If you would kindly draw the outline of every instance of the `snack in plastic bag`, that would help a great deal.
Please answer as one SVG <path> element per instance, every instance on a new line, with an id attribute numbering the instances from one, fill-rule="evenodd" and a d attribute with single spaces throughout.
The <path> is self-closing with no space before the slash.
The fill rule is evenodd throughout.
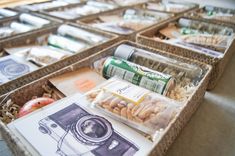
<path id="1" fill-rule="evenodd" d="M 101 86 L 100 92 L 96 92 L 97 96 L 94 100 L 94 95 L 90 94 L 93 99 L 92 105 L 96 108 L 103 111 L 108 115 L 127 124 L 132 127 L 152 136 L 153 137 L 156 131 L 165 129 L 172 120 L 173 120 L 180 109 L 179 104 L 161 95 L 151 92 L 150 91 L 122 80 L 115 78 L 110 79 Z"/>
<path id="2" fill-rule="evenodd" d="M 142 22 L 139 20 L 123 20 L 123 21 L 119 23 L 119 27 L 120 26 L 124 28 L 128 28 L 136 31 L 144 28 L 151 25 L 152 23 L 153 25 L 153 22 L 147 21 Z"/>
<path id="3" fill-rule="evenodd" d="M 217 46 L 226 48 L 230 42 L 231 37 L 222 35 L 215 35 L 199 34 L 195 35 L 195 34 L 193 35 L 185 35 L 180 37 L 180 39 L 184 41 L 184 42 L 191 43 L 199 45 L 212 46 Z"/>
<path id="4" fill-rule="evenodd" d="M 224 8 L 220 8 L 212 6 L 208 6 L 210 5 L 206 6 L 196 14 L 200 17 L 202 17 L 208 19 L 213 19 L 217 20 L 228 21 L 234 23 L 235 23 L 235 10 L 231 9 Z"/>
<path id="5" fill-rule="evenodd" d="M 225 27 L 220 25 L 205 23 L 207 22 L 201 22 L 196 20 L 192 20 L 181 18 L 180 18 L 177 24 L 173 23 L 170 23 L 167 27 L 162 29 L 159 31 L 160 35 L 158 35 L 160 38 L 166 40 L 166 39 L 170 39 L 169 41 L 173 39 L 177 40 L 178 41 L 173 43 L 184 44 L 185 42 L 187 46 L 190 45 L 200 46 L 205 48 L 209 48 L 216 51 L 221 52 L 225 50 L 230 43 L 234 36 L 233 30 L 229 27 Z M 204 52 L 204 49 L 200 51 Z M 207 52 L 205 53 L 209 53 L 211 52 Z"/>
<path id="6" fill-rule="evenodd" d="M 1 28 L 0 29 L 0 38 L 2 38 L 13 35 L 15 33 L 14 29 L 13 29 L 9 27 L 3 27 Z"/>
<path id="7" fill-rule="evenodd" d="M 36 46 L 32 48 L 31 48 L 27 54 L 26 59 L 32 61 L 41 66 L 45 66 L 53 63 L 71 55 L 71 53 L 57 48 L 45 46 Z"/>
<path id="8" fill-rule="evenodd" d="M 126 9 L 123 13 L 122 15 L 105 15 L 99 16 L 99 21 L 92 23 L 90 24 L 94 27 L 96 27 L 103 30 L 112 32 L 124 35 L 134 32 L 149 26 L 158 21 L 164 20 L 165 19 L 169 17 L 169 15 L 164 13 L 158 13 L 151 11 L 144 10 L 138 9 Z"/>

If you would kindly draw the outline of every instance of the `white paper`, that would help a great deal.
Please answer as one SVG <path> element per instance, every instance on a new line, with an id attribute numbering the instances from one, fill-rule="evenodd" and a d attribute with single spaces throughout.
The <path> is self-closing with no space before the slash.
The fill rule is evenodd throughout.
<path id="1" fill-rule="evenodd" d="M 18 132 L 26 139 L 29 144 L 31 144 L 38 153 L 43 156 L 59 156 L 59 153 L 63 155 L 87 155 L 96 155 L 100 154 L 105 155 L 110 155 L 111 151 L 113 151 L 112 156 L 119 155 L 124 155 L 123 152 L 129 152 L 128 156 L 133 154 L 141 156 L 146 155 L 150 151 L 153 146 L 153 143 L 132 129 L 127 126 L 104 115 L 88 107 L 89 103 L 84 95 L 82 98 L 80 93 L 73 96 L 63 99 L 52 105 L 45 107 L 38 111 L 28 115 L 13 122 L 8 125 L 11 129 L 15 127 Z M 39 129 L 39 124 L 49 129 L 52 133 L 48 134 L 43 134 Z M 100 126 L 101 121 L 105 121 L 105 123 L 111 123 L 113 128 L 110 134 L 111 129 L 110 124 L 106 124 L 105 132 Z M 75 122 L 78 126 L 80 122 L 81 127 L 77 126 L 78 131 L 75 132 L 73 126 Z M 90 114 L 88 115 L 79 109 L 79 114 L 76 110 L 78 106 Z M 69 111 L 63 111 L 66 109 L 75 107 Z M 61 110 L 63 110 L 60 115 L 57 113 Z M 67 129 L 62 127 L 66 125 L 67 123 Z M 84 133 L 87 137 L 81 137 Z M 77 135 L 81 136 L 78 138 L 74 137 Z M 30 147 L 25 146 L 29 149 L 33 149 Z M 81 138 L 87 138 L 81 141 Z M 57 150 L 59 146 L 60 151 Z M 50 118 L 46 118 L 50 115 Z"/>
<path id="2" fill-rule="evenodd" d="M 29 62 L 25 61 L 23 58 L 11 56 L 9 56 L 11 55 L 0 58 L 0 84 L 3 83 L 7 82 L 21 76 L 26 74 L 37 69 L 38 67 Z"/>

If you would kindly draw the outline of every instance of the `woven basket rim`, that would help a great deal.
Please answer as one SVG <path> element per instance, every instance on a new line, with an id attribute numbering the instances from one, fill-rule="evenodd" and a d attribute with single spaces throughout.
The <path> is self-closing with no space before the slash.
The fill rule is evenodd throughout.
<path id="1" fill-rule="evenodd" d="M 137 39 L 140 38 L 142 38 L 149 41 L 156 42 L 155 40 L 145 35 L 145 33 L 150 32 L 148 31 L 159 30 L 159 28 L 163 26 L 163 27 L 172 22 L 174 22 L 182 18 L 195 20 L 216 25 L 221 25 L 219 22 L 216 24 L 214 22 L 212 23 L 209 21 L 205 21 L 200 19 L 196 19 L 188 17 L 189 16 L 182 15 L 170 20 L 169 23 L 162 23 L 158 25 L 147 29 L 137 34 Z M 220 60 L 224 58 L 224 57 L 227 53 L 230 47 L 235 40 L 235 35 L 232 39 L 231 37 L 231 41 L 225 50 L 223 54 L 224 54 L 223 57 L 220 58 L 211 56 L 204 53 L 196 53 L 199 55 L 213 59 L 214 59 L 214 62 L 218 62 Z M 173 46 L 188 50 L 188 51 L 195 52 L 194 50 L 186 47 L 181 47 L 176 45 L 172 45 L 168 43 L 162 42 L 165 44 L 169 46 Z M 231 27 L 231 25 L 224 24 L 228 27 L 233 28 L 231 29 L 235 30 L 235 26 L 233 27 Z"/>
<path id="2" fill-rule="evenodd" d="M 177 115 L 169 124 L 164 130 L 164 132 L 160 135 L 159 139 L 154 142 L 153 141 L 153 145 L 152 150 L 160 143 L 166 134 L 179 117 L 181 114 L 184 108 L 185 108 L 196 92 L 203 83 L 209 76 L 212 68 L 210 65 L 200 62 L 196 62 L 198 61 L 187 59 L 189 58 L 179 57 L 180 56 L 169 54 L 176 58 L 178 58 L 181 60 L 191 61 L 195 62 L 195 63 L 203 66 L 208 69 L 207 70 L 206 73 L 203 78 L 200 82 L 198 86 L 197 86 L 192 94 L 188 100 L 184 102 L 184 106 L 180 112 Z M 96 56 L 103 54 L 108 53 L 109 50 L 114 48 L 121 44 L 125 44 L 134 45 L 145 48 L 146 49 L 150 49 L 151 52 L 153 50 L 158 52 L 158 50 L 139 44 L 130 41 L 124 40 L 123 41 L 119 41 L 119 42 L 109 47 L 105 48 L 98 53 L 94 54 L 87 58 L 85 58 L 74 64 L 85 62 L 90 60 L 89 59 L 93 58 Z M 52 72 L 51 74 L 37 80 L 25 86 L 23 86 L 20 88 L 9 93 L 7 94 L 14 94 L 17 90 L 22 89 L 27 89 L 28 86 L 32 85 L 41 81 L 42 80 L 48 81 L 47 77 L 51 77 L 49 76 L 54 74 Z M 12 137 L 16 137 L 17 138 L 13 138 L 18 140 L 17 144 L 21 145 L 21 140 L 18 139 L 14 134 L 14 132 L 12 136 L 12 133 L 1 120 L 0 122 L 0 126 L 2 126 L 5 130 L 9 131 L 9 132 Z M 22 145 L 20 148 L 25 151 L 28 151 L 27 148 Z M 72 67 L 75 64 L 72 65 L 71 65 L 62 69 L 60 70 L 62 70 L 69 67 L 73 68 Z M 21 90 L 22 93 L 23 90 Z M 8 95 L 3 95 L 6 96 Z"/>
<path id="3" fill-rule="evenodd" d="M 142 4 L 140 5 L 136 5 L 132 7 L 130 6 L 122 8 L 120 8 L 115 10 L 111 10 L 107 12 L 103 12 L 100 14 L 95 15 L 87 17 L 85 17 L 79 20 L 79 23 L 85 24 L 86 25 L 90 25 L 87 23 L 91 23 L 89 22 L 99 19 L 99 16 L 103 16 L 112 14 L 113 15 L 117 15 L 115 14 L 119 15 L 119 14 L 124 12 L 125 10 L 130 9 L 143 10 L 145 9 L 141 8 L 141 5 L 144 5 Z M 123 36 L 127 37 L 133 35 L 137 35 L 137 33 L 141 32 L 147 29 L 160 24 L 167 21 L 171 20 L 174 16 L 174 14 L 169 12 L 154 11 L 152 12 L 163 13 L 165 14 L 170 16 L 169 17 L 165 19 L 158 21 L 157 21 L 150 25 L 141 29 L 135 31 L 131 33 L 125 34 L 121 34 L 109 31 L 107 31 L 103 30 L 103 31 L 107 32 L 121 36 Z M 98 29 L 100 28 L 92 27 L 95 29 L 101 30 L 103 29 Z M 150 11 L 152 11 L 151 9 Z"/>
<path id="4" fill-rule="evenodd" d="M 0 20 L 1 24 L 5 23 L 9 23 L 14 21 L 19 20 L 20 15 L 25 14 L 30 14 L 30 15 L 38 17 L 49 20 L 50 22 L 50 23 L 40 28 L 34 29 L 23 33 L 19 33 L 9 36 L 5 36 L 7 37 L 0 38 L 0 42 L 7 40 L 12 39 L 15 37 L 17 37 L 23 35 L 34 33 L 50 27 L 54 25 L 60 24 L 63 21 L 56 19 L 40 14 L 36 13 L 20 12 L 16 15 L 11 17 L 9 17 L 5 19 Z"/>
<path id="5" fill-rule="evenodd" d="M 98 46 L 102 46 L 103 44 L 116 40 L 120 39 L 119 38 L 119 36 L 99 30 L 95 30 L 92 28 L 82 24 L 76 24 L 68 22 L 69 23 L 64 23 L 78 28 L 80 28 L 86 30 L 90 32 L 92 32 L 103 36 L 108 37 L 108 40 L 104 42 L 93 45 L 83 50 L 78 53 L 76 53 L 66 58 L 64 58 L 58 61 L 43 67 L 39 67 L 37 70 L 30 72 L 15 79 L 4 83 L 0 85 L 0 89 L 8 86 L 9 84 L 16 83 L 22 80 L 26 77 L 31 76 L 40 71 L 44 71 L 58 64 L 68 61 L 73 58 L 73 56 L 79 55 L 80 54 L 91 50 Z M 50 30 L 51 33 L 53 28 L 53 30 L 56 30 L 60 25 L 55 25 L 57 26 L 50 27 L 43 30 L 41 30 L 33 34 L 28 34 L 20 36 L 15 36 L 15 37 L 8 40 L 3 40 L 5 41 L 0 42 L 0 46 L 2 43 L 2 45 L 6 42 L 8 42 L 14 39 L 15 40 L 23 38 L 28 39 L 33 35 L 33 36 L 39 32 L 45 31 L 46 30 Z M 45 33 L 48 34 L 48 33 L 49 32 Z"/>
<path id="6" fill-rule="evenodd" d="M 162 11 L 158 10 L 152 10 L 155 11 L 170 13 L 176 15 L 180 15 L 186 13 L 196 10 L 199 8 L 199 5 L 196 3 L 184 1 L 180 2 L 182 1 L 169 1 L 169 3 L 178 4 L 193 5 L 189 8 L 179 12 L 165 11 L 166 10 Z M 156 1 L 152 2 L 151 1 L 147 2 L 141 5 L 145 5 L 144 6 L 148 4 L 149 3 L 161 3 L 161 1 L 155 2 Z M 149 10 L 151 10 L 150 8 Z"/>

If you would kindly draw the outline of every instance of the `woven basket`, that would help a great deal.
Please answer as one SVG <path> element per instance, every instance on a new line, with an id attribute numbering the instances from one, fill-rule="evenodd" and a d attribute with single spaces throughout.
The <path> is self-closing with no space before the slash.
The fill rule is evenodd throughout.
<path id="1" fill-rule="evenodd" d="M 137 5 L 130 7 L 121 8 L 116 10 L 112 10 L 107 12 L 92 16 L 81 19 L 75 22 L 80 23 L 86 24 L 94 22 L 94 21 L 99 19 L 99 16 L 106 15 L 122 15 L 125 10 L 128 9 L 141 9 L 141 8 L 143 4 L 139 5 Z M 117 35 L 118 35 L 124 40 L 128 40 L 135 41 L 137 33 L 138 33 L 153 26 L 153 25 L 157 25 L 163 23 L 161 22 L 170 21 L 173 16 L 173 14 L 168 13 L 164 13 L 169 15 L 171 16 L 167 19 L 160 21 L 157 22 L 149 26 L 134 32 L 129 34 L 124 35 L 112 32 L 109 32 Z M 95 29 L 99 29 L 94 27 L 93 27 Z M 155 12 L 157 12 L 156 10 Z"/>
<path id="2" fill-rule="evenodd" d="M 235 39 L 233 39 L 233 40 L 227 48 L 224 53 L 224 55 L 222 58 L 218 58 L 195 52 L 192 50 L 187 48 L 183 48 L 178 46 L 173 45 L 163 42 L 154 40 L 152 37 L 156 32 L 165 27 L 170 23 L 163 23 L 163 24 L 156 26 L 153 27 L 147 30 L 142 32 L 137 35 L 137 42 L 144 45 L 158 49 L 160 49 L 170 53 L 200 61 L 201 62 L 212 65 L 213 69 L 211 78 L 210 82 L 208 86 L 208 90 L 210 90 L 214 88 L 222 75 L 225 68 L 234 51 L 235 45 Z M 170 22 L 174 22 L 176 21 L 183 16 L 179 17 L 177 17 Z M 228 25 L 224 24 L 222 25 L 226 26 Z M 183 18 L 188 18 L 186 17 L 185 17 Z M 234 27 L 233 28 L 235 31 Z"/>
<path id="3" fill-rule="evenodd" d="M 18 17 L 19 13 L 17 10 L 10 8 L 3 8 L 6 9 L 13 11 L 17 13 L 15 16 L 5 17 L 0 19 L 0 23 L 2 23 L 12 20 L 16 19 Z"/>
<path id="4" fill-rule="evenodd" d="M 29 84 L 24 86 L 1 97 L 0 96 L 0 101 L 5 100 L 11 99 L 15 102 L 22 106 L 25 103 L 33 96 L 37 95 L 41 96 L 43 91 L 40 87 L 44 84 L 49 84 L 48 79 L 71 71 L 79 70 L 80 68 L 89 66 L 95 61 L 106 56 L 113 55 L 114 52 L 118 45 L 123 44 L 127 44 L 150 51 L 154 53 L 160 54 L 167 57 L 182 61 L 188 63 L 199 65 L 204 71 L 204 76 L 197 87 L 193 93 L 189 98 L 183 105 L 183 109 L 179 114 L 169 125 L 163 133 L 162 137 L 157 141 L 155 142 L 153 147 L 151 151 L 148 155 L 154 155 L 163 156 L 166 152 L 169 147 L 173 142 L 182 129 L 186 124 L 196 110 L 202 100 L 206 90 L 210 75 L 211 71 L 211 66 L 195 61 L 185 58 L 171 54 L 144 46 L 131 42 L 125 41 L 116 44 L 99 52 L 99 53 L 93 55 L 74 64 L 59 71 L 46 76 Z M 3 137 L 6 141 L 14 155 L 20 156 L 31 155 L 24 144 L 8 129 L 4 123 L 0 122 L 0 128 Z"/>
<path id="5" fill-rule="evenodd" d="M 173 1 L 169 3 L 175 4 L 173 3 L 177 4 L 190 4 L 193 6 L 191 7 L 190 8 L 180 12 L 176 12 L 164 11 L 160 11 L 159 9 L 159 12 L 161 12 L 173 14 L 176 16 L 180 15 L 193 11 L 197 10 L 199 7 L 199 5 L 194 3 L 190 3 L 180 2 L 175 2 L 174 3 Z M 147 6 L 145 6 L 149 3 L 148 2 L 141 5 L 142 8 L 147 8 Z M 153 3 L 157 3 L 155 0 Z M 152 10 L 155 11 L 157 10 Z"/>
<path id="6" fill-rule="evenodd" d="M 45 16 L 46 15 L 42 15 L 37 13 L 29 13 L 32 15 L 46 19 L 50 21 L 50 23 L 49 24 L 44 26 L 41 28 L 36 29 L 22 33 L 18 33 L 14 35 L 9 36 L 2 38 L 0 38 L 0 42 L 5 42 L 3 41 L 10 40 L 15 37 L 23 35 L 28 35 L 34 33 L 36 33 L 46 28 L 53 27 L 51 26 L 59 25 L 62 21 L 60 20 Z M 8 25 L 12 22 L 14 21 L 18 21 L 21 14 L 17 14 L 16 16 L 11 17 L 1 20 L 0 21 L 0 27 Z M 2 46 L 0 46 L 1 49 L 2 47 Z M 0 44 L 1 45 L 1 43 Z"/>
<path id="7" fill-rule="evenodd" d="M 120 40 L 116 35 L 114 35 L 93 29 L 87 26 L 74 24 L 70 24 L 70 25 L 81 28 L 100 35 L 109 38 L 109 40 L 103 43 L 98 44 L 84 50 L 78 53 L 54 63 L 44 67 L 40 68 L 39 69 L 32 72 L 24 75 L 16 79 L 0 85 L 0 95 L 2 95 L 17 88 L 29 83 L 42 77 L 46 75 L 56 71 L 62 68 L 72 64 L 101 50 L 115 43 Z M 57 31 L 58 25 L 42 30 L 38 31 L 35 33 L 28 35 L 24 35 L 16 37 L 0 42 L 0 47 L 4 48 L 5 47 L 11 47 L 25 45 L 32 43 L 35 43 L 38 37 L 41 36 L 49 34 Z"/>
<path id="8" fill-rule="evenodd" d="M 59 6 L 47 9 L 37 10 L 35 11 L 29 8 L 21 8 L 20 6 L 16 6 L 15 8 L 14 6 L 14 9 L 22 12 L 40 12 L 44 10 L 54 9 L 58 9 L 62 7 L 65 7 L 63 6 Z M 33 3 L 34 6 L 36 4 L 38 4 L 48 3 L 48 1 L 43 1 L 45 2 L 39 2 Z M 66 6 L 70 6 L 75 4 L 67 4 L 69 5 L 64 5 Z M 26 5 L 32 5 L 33 4 L 25 4 Z"/>
<path id="9" fill-rule="evenodd" d="M 203 13 L 205 10 L 207 6 L 204 6 L 204 7 L 196 9 L 194 11 L 184 14 L 187 16 L 191 18 L 200 19 L 204 21 L 205 21 L 209 22 L 208 21 L 216 24 L 217 23 L 223 23 L 230 26 L 235 26 L 235 21 L 230 20 L 216 19 L 210 19 L 204 18 L 199 15 L 199 13 Z M 220 9 L 226 11 L 226 12 L 229 11 L 233 12 L 235 16 L 235 11 L 234 9 L 224 8 L 217 7 L 213 6 L 214 9 Z"/>
<path id="10" fill-rule="evenodd" d="M 64 6 L 60 6 L 47 9 L 43 9 L 35 11 L 31 9 L 26 8 L 28 9 L 23 8 L 25 9 L 23 9 L 19 7 L 18 6 L 14 8 L 16 10 L 26 12 L 45 12 L 45 13 L 49 11 L 59 10 L 63 10 L 64 8 L 68 8 L 81 5 L 81 4 L 85 4 L 85 1 L 87 0 L 83 0 L 77 3 L 72 3 Z M 123 5 L 119 5 L 118 8 L 131 6 L 138 5 L 145 3 L 147 2 L 142 2 L 135 4 Z M 48 3 L 47 1 L 45 2 L 37 2 L 36 4 L 39 4 Z M 26 5 L 30 5 L 32 4 L 28 4 Z M 36 3 L 32 3 L 34 4 Z"/>
<path id="11" fill-rule="evenodd" d="M 47 9 L 40 11 L 40 13 L 50 17 L 52 17 L 56 19 L 59 19 L 64 21 L 71 22 L 77 21 L 84 18 L 89 17 L 91 17 L 97 14 L 98 14 L 111 11 L 112 10 L 118 10 L 119 8 L 123 8 L 125 7 L 121 7 L 117 6 L 119 7 L 113 9 L 100 12 L 99 13 L 91 14 L 83 16 L 77 17 L 73 19 L 64 19 L 66 18 L 56 16 L 49 14 L 49 12 L 54 11 L 64 11 L 62 10 L 72 8 L 82 6 L 85 4 L 86 4 L 86 2 L 82 2 L 77 4 L 72 4 L 65 6 L 55 8 Z"/>

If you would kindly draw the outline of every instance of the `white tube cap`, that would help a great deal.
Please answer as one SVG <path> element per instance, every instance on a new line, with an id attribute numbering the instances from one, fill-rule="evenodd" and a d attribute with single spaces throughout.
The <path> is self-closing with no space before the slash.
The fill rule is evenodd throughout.
<path id="1" fill-rule="evenodd" d="M 123 44 L 119 45 L 114 53 L 114 56 L 117 57 L 128 60 L 136 50 L 135 49 L 135 48 L 126 44 Z"/>

